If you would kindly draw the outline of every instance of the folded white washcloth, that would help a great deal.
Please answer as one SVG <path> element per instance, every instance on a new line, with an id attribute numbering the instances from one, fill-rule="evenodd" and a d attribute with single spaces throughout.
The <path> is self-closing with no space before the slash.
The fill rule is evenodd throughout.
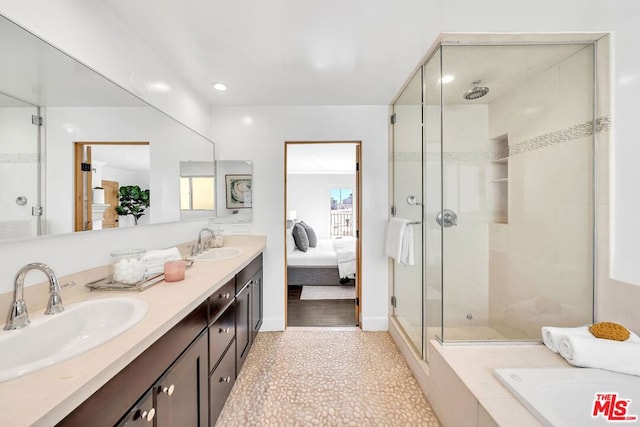
<path id="1" fill-rule="evenodd" d="M 143 261 L 148 262 L 158 261 L 177 260 L 182 259 L 179 250 L 175 247 L 171 247 L 171 248 L 159 250 L 152 250 L 146 251 L 143 257 Z"/>
<path id="2" fill-rule="evenodd" d="M 557 344 L 561 355 L 573 366 L 603 369 L 621 373 L 640 376 L 640 343 L 627 341 L 617 341 L 592 337 L 573 335 L 565 335 L 560 337 Z"/>
<path id="3" fill-rule="evenodd" d="M 145 267 L 145 275 L 148 276 L 164 272 L 164 264 L 168 261 L 178 260 L 182 259 L 180 252 L 176 247 L 168 248 L 169 249 L 147 251 L 143 256 L 143 260 Z"/>
<path id="4" fill-rule="evenodd" d="M 556 353 L 560 352 L 558 345 L 559 340 L 564 336 L 578 336 L 597 339 L 589 330 L 589 325 L 577 327 L 541 327 L 543 343 L 552 351 Z M 640 343 L 640 337 L 630 330 L 630 337 L 624 342 L 631 342 Z"/>

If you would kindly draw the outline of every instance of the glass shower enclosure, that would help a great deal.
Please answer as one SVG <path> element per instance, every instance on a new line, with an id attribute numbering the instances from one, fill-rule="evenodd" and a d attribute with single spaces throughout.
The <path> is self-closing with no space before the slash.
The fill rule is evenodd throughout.
<path id="1" fill-rule="evenodd" d="M 593 321 L 595 192 L 594 184 L 595 110 L 595 44 L 588 43 L 533 45 L 441 45 L 417 71 L 393 105 L 393 138 L 392 147 L 393 213 L 410 221 L 414 230 L 415 265 L 393 264 L 393 315 L 418 353 L 428 360 L 428 342 L 435 339 L 443 343 L 468 342 L 540 341 L 541 326 L 576 326 Z"/>

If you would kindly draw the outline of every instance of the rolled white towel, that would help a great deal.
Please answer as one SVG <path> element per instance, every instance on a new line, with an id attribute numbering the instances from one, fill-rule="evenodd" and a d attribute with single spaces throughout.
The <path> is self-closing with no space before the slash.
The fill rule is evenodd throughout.
<path id="1" fill-rule="evenodd" d="M 582 326 L 578 327 L 541 327 L 543 343 L 552 351 L 559 354 L 559 349 L 557 344 L 560 337 L 564 335 L 581 336 L 589 336 L 593 337 L 587 326 Z"/>
<path id="2" fill-rule="evenodd" d="M 640 376 L 640 343 L 628 340 L 624 342 L 585 336 L 565 335 L 560 337 L 557 344 L 561 355 L 573 366 L 603 369 L 621 373 Z"/>
<path id="3" fill-rule="evenodd" d="M 598 339 L 589 331 L 589 325 L 567 328 L 557 327 L 541 327 L 543 343 L 552 351 L 556 353 L 559 353 L 558 343 L 560 338 L 567 335 L 572 336 L 580 336 L 594 339 Z M 640 337 L 630 330 L 630 337 L 624 342 L 629 342 L 640 343 Z"/>

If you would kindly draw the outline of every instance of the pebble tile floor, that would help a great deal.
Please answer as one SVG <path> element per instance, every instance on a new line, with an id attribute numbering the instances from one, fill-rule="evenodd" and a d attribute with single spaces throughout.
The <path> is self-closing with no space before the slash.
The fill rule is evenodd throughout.
<path id="1" fill-rule="evenodd" d="M 359 329 L 347 330 L 298 329 L 290 328 L 283 332 L 271 332 L 259 333 L 216 425 L 221 426 L 397 426 L 441 426 L 389 334 L 385 332 L 364 332 Z"/>

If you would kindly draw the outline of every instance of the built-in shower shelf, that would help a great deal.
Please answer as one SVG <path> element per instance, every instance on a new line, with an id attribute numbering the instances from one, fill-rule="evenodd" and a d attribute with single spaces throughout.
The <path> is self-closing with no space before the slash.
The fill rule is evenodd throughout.
<path id="1" fill-rule="evenodd" d="M 507 133 L 489 139 L 489 148 L 495 157 L 488 166 L 487 177 L 488 182 L 500 184 L 494 186 L 490 186 L 487 190 L 489 205 L 494 214 L 492 219 L 494 223 L 504 224 L 508 223 L 508 203 L 510 187 L 509 182 L 510 169 L 509 146 L 509 138 Z"/>

